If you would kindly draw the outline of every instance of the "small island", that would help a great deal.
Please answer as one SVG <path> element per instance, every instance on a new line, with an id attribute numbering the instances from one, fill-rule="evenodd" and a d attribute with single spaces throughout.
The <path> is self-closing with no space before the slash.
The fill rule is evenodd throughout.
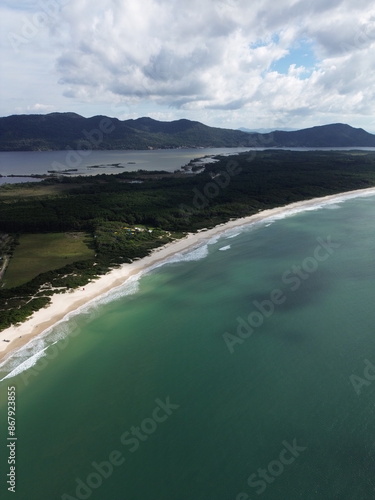
<path id="1" fill-rule="evenodd" d="M 0 254 L 1 264 L 0 287 L 1 330 L 24 321 L 34 312 L 49 304 L 52 296 L 74 290 L 123 265 L 148 256 L 154 250 L 171 242 L 227 222 L 293 203 L 375 186 L 375 153 L 367 151 L 324 151 L 302 152 L 268 150 L 229 156 L 218 156 L 198 169 L 187 172 L 142 171 L 84 177 L 51 177 L 38 183 L 5 185 L 0 188 Z M 192 166 L 200 164 L 193 161 Z"/>

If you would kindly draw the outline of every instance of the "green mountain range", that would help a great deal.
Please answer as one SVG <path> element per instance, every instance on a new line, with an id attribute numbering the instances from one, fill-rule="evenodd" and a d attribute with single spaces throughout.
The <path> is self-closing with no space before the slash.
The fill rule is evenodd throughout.
<path id="1" fill-rule="evenodd" d="M 190 148 L 201 147 L 375 147 L 375 136 L 362 129 L 343 124 L 335 124 L 320 126 L 294 131 L 277 131 L 266 133 L 248 133 L 243 131 L 210 127 L 199 122 L 183 119 L 170 122 L 163 122 L 144 117 L 134 120 L 121 120 L 104 116 L 97 116 L 86 118 L 74 113 L 51 113 L 46 115 L 14 115 L 0 118 L 0 151 L 32 151 L 76 149 L 115 150 L 128 149 L 177 148 L 186 147 Z"/>

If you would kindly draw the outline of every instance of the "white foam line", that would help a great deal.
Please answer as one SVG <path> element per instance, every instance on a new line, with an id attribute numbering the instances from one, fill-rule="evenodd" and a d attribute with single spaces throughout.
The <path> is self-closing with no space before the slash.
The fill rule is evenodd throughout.
<path id="1" fill-rule="evenodd" d="M 161 267 L 168 264 L 175 263 L 183 262 L 198 261 L 203 259 L 207 257 L 209 253 L 208 248 L 208 244 L 212 244 L 207 242 L 199 245 L 188 250 L 184 252 L 181 252 L 155 266 L 152 267 L 151 270 L 158 268 L 156 267 Z"/>
<path id="2" fill-rule="evenodd" d="M 32 356 L 27 358 L 13 369 L 13 370 L 0 380 L 0 382 L 1 382 L 6 379 L 12 378 L 29 369 L 37 363 L 40 358 L 44 357 L 46 349 L 49 347 L 47 345 L 44 349 L 38 352 Z"/>
<path id="3" fill-rule="evenodd" d="M 108 286 L 114 278 L 118 281 L 118 277 L 123 273 L 124 282 L 96 296 L 75 309 L 67 313 L 59 320 L 38 335 L 33 337 L 21 347 L 10 353 L 10 357 L 0 364 L 0 368 L 11 359 L 20 351 L 28 347 L 36 338 L 43 339 L 53 331 L 56 326 L 69 322 L 72 317 L 88 311 L 94 306 L 110 302 L 122 296 L 138 292 L 139 279 L 144 275 L 166 264 L 204 259 L 208 254 L 208 245 L 212 245 L 222 238 L 234 238 L 255 225 L 268 223 L 306 211 L 322 209 L 328 205 L 341 203 L 349 199 L 360 197 L 371 197 L 375 195 L 375 188 L 368 189 L 297 202 L 290 206 L 280 207 L 269 209 L 252 216 L 234 220 L 217 226 L 213 229 L 190 235 L 184 239 L 176 241 L 160 249 L 156 249 L 155 254 L 140 260 L 139 264 L 144 266 L 137 274 L 130 276 L 126 274 L 127 270 L 122 268 L 116 269 L 105 275 L 97 280 L 103 285 Z M 41 315 L 38 310 L 35 318 L 27 321 L 19 327 L 12 327 L 4 332 L 0 332 L 3 338 L 8 338 L 11 330 L 14 339 L 18 338 L 20 334 L 24 335 L 27 328 L 31 330 L 32 326 Z M 172 254 L 179 248 L 183 248 L 180 252 Z M 138 262 L 127 266 L 134 267 Z M 46 317 L 47 308 L 42 314 Z M 99 283 L 93 283 L 94 288 Z M 37 324 L 44 323 L 40 320 Z M 92 285 L 86 285 L 88 289 Z"/>
<path id="4" fill-rule="evenodd" d="M 38 360 L 43 356 L 47 348 L 57 343 L 68 336 L 70 332 L 69 323 L 73 317 L 80 315 L 89 313 L 94 308 L 111 302 L 119 298 L 137 293 L 139 287 L 138 282 L 144 273 L 140 272 L 139 274 L 131 277 L 123 284 L 115 288 L 100 296 L 93 299 L 75 310 L 68 313 L 59 321 L 49 327 L 36 337 L 32 338 L 24 345 L 12 352 L 10 356 L 0 363 L 0 368 L 9 365 L 16 365 L 10 373 L 0 380 L 0 382 L 5 379 L 19 374 L 35 365 Z M 54 342 L 45 346 L 45 341 L 52 335 L 57 336 L 57 340 L 51 339 Z M 65 323 L 67 327 L 63 333 L 59 328 Z M 38 351 L 30 357 L 30 351 L 35 349 L 36 347 Z M 16 364 L 19 360 L 21 363 Z"/>
<path id="5" fill-rule="evenodd" d="M 311 205 L 303 205 L 303 202 L 295 202 L 297 203 L 301 203 L 301 206 L 290 208 L 286 205 L 284 210 L 280 206 L 280 213 L 272 214 L 261 218 L 261 220 L 254 220 L 237 227 L 238 231 L 233 235 L 229 233 L 234 229 L 229 229 L 223 232 L 219 237 L 220 238 L 224 237 L 227 239 L 236 237 L 256 225 L 265 225 L 265 227 L 269 227 L 274 221 L 280 220 L 308 211 L 315 211 L 328 208 L 332 205 L 333 207 L 351 199 L 360 198 L 369 198 L 375 196 L 375 188 L 369 188 L 364 190 L 354 191 L 337 195 L 332 195 L 332 198 L 324 200 L 325 199 L 318 198 L 311 200 L 307 200 L 307 203 L 311 201 Z M 261 217 L 262 212 L 258 213 Z M 217 242 L 218 237 L 215 237 Z M 267 210 L 262 213 L 269 211 Z"/>
<path id="6" fill-rule="evenodd" d="M 10 364 L 21 362 L 7 376 L 0 380 L 17 375 L 30 368 L 44 355 L 44 351 L 50 346 L 55 344 L 69 335 L 69 329 L 68 325 L 72 318 L 84 314 L 89 314 L 92 310 L 126 296 L 136 294 L 139 290 L 139 282 L 142 277 L 156 269 L 163 266 L 174 263 L 196 261 L 203 259 L 208 256 L 208 248 L 206 243 L 192 248 L 184 252 L 179 253 L 130 277 L 122 284 L 95 298 L 71 312 L 68 313 L 59 321 L 45 330 L 37 337 L 32 338 L 29 342 L 13 352 L 10 357 L 6 359 L 0 364 L 0 368 Z M 52 343 L 46 346 L 44 341 L 51 335 L 57 335 L 58 338 Z M 39 344 L 41 340 L 44 344 L 38 348 L 38 352 L 29 357 L 31 349 L 35 349 L 36 340 Z M 67 323 L 66 331 L 64 333 L 58 328 Z"/>
<path id="7" fill-rule="evenodd" d="M 242 233 L 240 232 L 236 231 L 238 232 L 233 233 L 235 234 L 230 234 L 229 236 L 229 233 L 226 237 L 227 239 L 231 239 L 236 237 Z"/>

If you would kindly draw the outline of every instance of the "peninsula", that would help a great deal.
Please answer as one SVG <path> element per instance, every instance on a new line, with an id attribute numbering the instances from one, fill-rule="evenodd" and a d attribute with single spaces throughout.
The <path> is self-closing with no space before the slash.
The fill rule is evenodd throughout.
<path id="1" fill-rule="evenodd" d="M 229 157 L 217 157 L 217 162 L 208 164 L 201 173 L 136 172 L 121 174 L 49 179 L 39 183 L 3 186 L 0 190 L 0 218 L 2 270 L 2 287 L 0 291 L 1 327 L 1 351 L 3 356 L 63 318 L 67 314 L 119 286 L 127 279 L 171 257 L 174 253 L 183 251 L 225 230 L 277 214 L 281 211 L 298 208 L 342 197 L 342 192 L 351 196 L 372 193 L 375 185 L 375 152 L 353 150 L 348 152 L 321 151 L 309 152 L 274 151 L 251 152 Z"/>

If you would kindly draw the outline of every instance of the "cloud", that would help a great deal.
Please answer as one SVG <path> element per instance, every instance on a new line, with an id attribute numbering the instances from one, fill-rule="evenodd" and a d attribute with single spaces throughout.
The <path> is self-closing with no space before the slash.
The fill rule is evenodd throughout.
<path id="1" fill-rule="evenodd" d="M 141 2 L 123 2 L 104 0 L 97 6 L 84 0 L 77 0 L 72 9 L 65 9 L 65 17 L 70 27 L 70 44 L 58 60 L 57 67 L 61 75 L 61 83 L 70 87 L 84 86 L 102 96 L 106 93 L 118 94 L 126 98 L 149 98 L 158 102 L 175 106 L 196 105 L 210 108 L 233 109 L 233 104 L 246 105 L 256 93 L 264 93 L 263 85 L 267 88 L 268 74 L 271 64 L 288 54 L 293 44 L 303 35 L 314 42 L 321 57 L 343 57 L 347 53 L 360 52 L 372 45 L 375 34 L 371 12 L 367 13 L 360 0 L 353 9 L 353 3 L 340 0 L 328 3 L 324 1 L 310 2 L 283 0 L 277 3 L 266 0 L 255 5 L 241 0 L 174 2 L 163 0 L 145 0 Z M 295 72 L 286 77 L 273 78 L 279 91 L 293 92 L 301 87 L 296 66 Z M 256 46 L 259 40 L 264 40 L 263 44 Z"/>
<path id="2" fill-rule="evenodd" d="M 149 104 L 150 109 L 160 105 L 160 114 L 172 109 L 209 116 L 225 117 L 225 113 L 250 115 L 260 120 L 288 120 L 294 116 L 323 116 L 328 120 L 333 116 L 351 114 L 355 117 L 374 113 L 375 61 L 373 54 L 375 45 L 375 10 L 367 0 L 316 0 L 307 2 L 303 0 L 261 0 L 255 3 L 244 0 L 149 0 L 135 1 L 105 0 L 95 3 L 89 0 L 43 0 L 30 12 L 33 2 L 25 1 L 18 4 L 21 18 L 26 15 L 30 19 L 52 2 L 59 6 L 59 17 L 51 16 L 19 57 L 22 63 L 38 44 L 49 51 L 55 62 L 55 82 L 59 82 L 61 96 L 72 103 L 125 103 L 130 106 Z M 304 65 L 297 48 L 306 45 L 310 49 L 308 69 Z M 6 4 L 14 16 L 17 8 L 7 0 Z M 42 96 L 35 95 L 33 102 L 41 102 Z"/>
<path id="3" fill-rule="evenodd" d="M 28 111 L 35 112 L 48 112 L 53 111 L 54 107 L 53 105 L 49 105 L 40 103 L 36 103 L 32 105 L 29 105 L 27 108 Z"/>

